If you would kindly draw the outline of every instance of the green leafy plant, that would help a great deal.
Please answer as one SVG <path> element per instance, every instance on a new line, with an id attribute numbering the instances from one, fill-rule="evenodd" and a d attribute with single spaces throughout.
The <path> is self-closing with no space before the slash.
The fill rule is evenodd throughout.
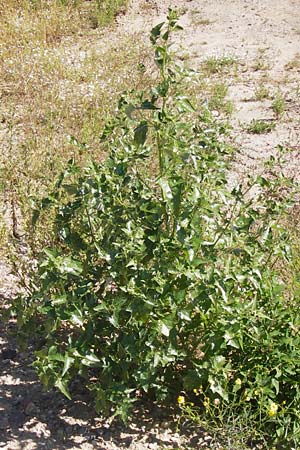
<path id="1" fill-rule="evenodd" d="M 280 92 L 278 92 L 273 101 L 271 106 L 277 118 L 280 118 L 283 114 L 286 108 L 286 104 L 285 100 L 283 96 Z"/>
<path id="2" fill-rule="evenodd" d="M 246 128 L 249 133 L 256 134 L 262 134 L 271 132 L 274 128 L 275 128 L 276 124 L 274 121 L 253 119 L 250 123 Z"/>
<path id="3" fill-rule="evenodd" d="M 41 348 L 37 351 L 34 365 L 45 387 L 55 386 L 70 398 L 69 382 L 78 375 L 92 392 L 96 408 L 104 414 L 117 415 L 126 420 L 133 402 L 145 394 L 158 401 L 167 400 L 184 404 L 186 399 L 193 399 L 198 417 L 214 417 L 222 421 L 222 415 L 208 405 L 222 406 L 222 414 L 228 412 L 247 416 L 271 441 L 289 445 L 299 441 L 300 314 L 297 303 L 291 309 L 284 296 L 284 287 L 275 269 L 277 260 L 289 262 L 289 238 L 281 220 L 289 205 L 289 194 L 283 203 L 278 201 L 278 193 L 284 184 L 288 193 L 293 187 L 284 176 L 277 178 L 258 177 L 230 190 L 227 184 L 227 172 L 230 166 L 230 150 L 224 138 L 225 126 L 215 121 L 205 108 L 198 112 L 181 90 L 190 75 L 174 62 L 169 43 L 170 34 L 179 29 L 176 13 L 170 9 L 167 23 L 160 23 L 150 33 L 160 77 L 159 82 L 149 93 L 128 92 L 121 96 L 116 114 L 106 125 L 101 138 L 109 151 L 106 161 L 100 164 L 93 161 L 84 169 L 78 168 L 72 160 L 58 179 L 54 189 L 33 213 L 33 227 L 42 212 L 51 210 L 54 215 L 53 241 L 57 245 L 45 249 L 31 283 L 31 294 L 16 300 L 13 309 L 17 313 L 21 340 L 33 331 L 40 336 Z M 254 185 L 259 193 L 254 197 L 249 194 Z"/>

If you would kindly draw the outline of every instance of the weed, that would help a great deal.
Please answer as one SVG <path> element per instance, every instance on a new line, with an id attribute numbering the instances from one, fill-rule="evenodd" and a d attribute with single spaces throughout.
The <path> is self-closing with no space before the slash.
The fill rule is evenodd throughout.
<path id="1" fill-rule="evenodd" d="M 270 92 L 268 88 L 265 85 L 261 84 L 255 89 L 255 99 L 259 101 L 270 98 Z"/>
<path id="2" fill-rule="evenodd" d="M 97 11 L 96 9 L 97 17 L 97 26 L 103 26 L 111 23 L 118 13 L 125 13 L 128 4 L 128 0 L 96 0 L 97 6 Z"/>
<path id="3" fill-rule="evenodd" d="M 193 18 L 192 23 L 197 26 L 206 26 L 212 23 L 209 19 L 204 19 L 199 17 L 199 19 L 197 16 L 193 16 Z"/>
<path id="4" fill-rule="evenodd" d="M 275 128 L 276 124 L 274 121 L 268 120 L 263 120 L 253 119 L 250 123 L 246 128 L 249 133 L 256 134 L 262 134 L 270 132 Z"/>
<path id="5" fill-rule="evenodd" d="M 277 118 L 280 118 L 283 114 L 286 108 L 286 103 L 284 97 L 281 92 L 278 92 L 275 97 L 273 101 L 271 106 Z"/>
<path id="6" fill-rule="evenodd" d="M 211 20 L 201 17 L 198 9 L 192 9 L 190 12 L 192 23 L 197 26 L 205 26 L 211 24 L 212 22 Z"/>
<path id="7" fill-rule="evenodd" d="M 217 111 L 223 113 L 230 116 L 233 112 L 234 107 L 233 102 L 226 99 L 228 92 L 228 86 L 223 81 L 219 83 L 214 83 L 210 86 L 209 91 L 209 98 L 208 105 L 209 109 Z"/>
<path id="8" fill-rule="evenodd" d="M 293 59 L 285 65 L 285 69 L 288 70 L 296 70 L 300 69 L 300 55 L 298 52 Z"/>
<path id="9" fill-rule="evenodd" d="M 236 70 L 238 63 L 238 59 L 232 56 L 224 56 L 222 57 L 211 57 L 202 62 L 201 68 L 206 75 L 218 74 L 222 74 L 230 72 L 232 69 Z"/>
<path id="10" fill-rule="evenodd" d="M 252 69 L 256 71 L 265 71 L 269 69 L 270 67 L 270 66 L 266 58 L 266 55 L 267 49 L 263 48 L 259 48 L 261 49 L 258 49 L 258 55 L 252 66 Z"/>

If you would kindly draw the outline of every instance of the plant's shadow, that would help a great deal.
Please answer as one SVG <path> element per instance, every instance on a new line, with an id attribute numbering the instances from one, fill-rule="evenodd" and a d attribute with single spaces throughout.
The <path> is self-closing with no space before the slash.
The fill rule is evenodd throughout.
<path id="1" fill-rule="evenodd" d="M 110 423 L 100 418 L 93 409 L 91 393 L 85 389 L 79 380 L 75 380 L 71 385 L 72 401 L 67 399 L 54 389 L 45 392 L 36 375 L 35 370 L 31 367 L 33 348 L 28 348 L 23 353 L 18 351 L 12 332 L 15 328 L 15 323 L 10 323 L 7 327 L 0 323 L 0 448 L 11 449 L 21 449 L 25 448 L 36 449 L 83 449 L 87 450 L 95 448 L 100 450 L 130 448 L 131 444 L 139 442 L 139 449 L 150 448 L 152 443 L 155 448 L 178 449 L 180 438 L 175 420 L 170 415 L 169 410 L 161 408 L 156 405 L 144 403 L 137 405 L 131 417 L 130 425 L 126 426 L 117 422 Z M 196 436 L 184 437 L 185 448 L 198 448 Z"/>

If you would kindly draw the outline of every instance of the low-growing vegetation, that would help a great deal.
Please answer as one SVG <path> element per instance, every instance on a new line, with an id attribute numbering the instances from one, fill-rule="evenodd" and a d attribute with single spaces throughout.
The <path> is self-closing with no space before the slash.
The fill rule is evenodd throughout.
<path id="1" fill-rule="evenodd" d="M 280 161 L 270 160 L 267 167 L 275 167 L 280 176 L 258 176 L 232 188 L 227 184 L 227 174 L 230 169 L 232 149 L 226 144 L 226 126 L 215 120 L 207 107 L 197 110 L 184 91 L 191 74 L 174 62 L 169 47 L 170 34 L 179 29 L 176 13 L 170 9 L 167 23 L 158 24 L 150 34 L 159 73 L 158 83 L 147 90 L 125 92 L 119 100 L 117 110 L 103 126 L 101 147 L 107 155 L 102 163 L 92 156 L 88 165 L 80 164 L 72 157 L 45 198 L 34 203 L 31 234 L 42 219 L 50 216 L 49 244 L 39 256 L 36 269 L 27 280 L 27 295 L 20 295 L 12 307 L 20 328 L 20 343 L 34 331 L 40 343 L 34 364 L 41 380 L 47 388 L 55 386 L 70 398 L 69 384 L 74 377 L 79 377 L 93 393 L 95 407 L 103 414 L 120 417 L 126 422 L 134 401 L 145 397 L 167 404 L 177 403 L 184 417 L 214 430 L 220 436 L 234 432 L 239 440 L 238 429 L 244 433 L 243 444 L 258 439 L 263 448 L 297 448 L 300 441 L 299 338 L 300 310 L 292 291 L 287 299 L 284 280 L 278 267 L 292 264 L 291 240 L 285 222 L 294 197 L 294 184 L 280 172 Z M 84 149 L 84 145 L 73 140 L 72 144 Z"/>
<path id="2" fill-rule="evenodd" d="M 272 103 L 272 109 L 274 112 L 276 116 L 276 118 L 280 118 L 284 114 L 286 107 L 286 103 L 284 97 L 281 92 L 278 92 L 275 97 Z"/>
<path id="3" fill-rule="evenodd" d="M 271 132 L 276 126 L 276 122 L 275 122 L 271 120 L 265 120 L 253 119 L 247 127 L 247 131 L 250 133 L 257 134 L 262 134 Z"/>
<path id="4" fill-rule="evenodd" d="M 204 61 L 203 62 L 201 67 L 203 71 L 206 75 L 221 74 L 228 73 L 237 69 L 238 63 L 238 59 L 233 56 L 224 56 L 220 57 L 212 57 L 208 58 Z"/>

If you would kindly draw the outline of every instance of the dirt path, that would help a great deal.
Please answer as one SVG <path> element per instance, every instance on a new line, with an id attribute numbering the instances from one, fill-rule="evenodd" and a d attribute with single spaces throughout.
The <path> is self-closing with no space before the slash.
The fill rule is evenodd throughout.
<path id="1" fill-rule="evenodd" d="M 186 30 L 178 37 L 177 45 L 184 59 L 195 69 L 199 69 L 204 60 L 219 61 L 236 61 L 236 70 L 228 72 L 210 67 L 207 77 L 210 83 L 228 83 L 228 101 L 232 102 L 233 114 L 230 120 L 233 126 L 232 139 L 239 150 L 233 180 L 248 171 L 257 171 L 266 157 L 275 153 L 279 144 L 289 149 L 288 162 L 289 171 L 297 173 L 300 147 L 300 13 L 299 0 L 180 0 L 173 3 L 182 13 L 181 21 Z M 17 354 L 15 343 L 9 336 L 9 330 L 0 329 L 0 343 L 2 350 L 0 354 L 0 448 L 9 450 L 58 449 L 96 449 L 109 450 L 126 448 L 131 450 L 185 448 L 213 448 L 208 436 L 202 433 L 192 436 L 180 436 L 163 411 L 152 409 L 150 413 L 144 407 L 138 410 L 131 426 L 123 429 L 103 422 L 92 413 L 79 386 L 74 386 L 74 402 L 69 402 L 55 392 L 43 392 L 29 364 L 31 360 L 30 349 Z M 118 27 L 100 42 L 92 42 L 96 49 L 103 41 L 117 46 L 124 34 L 139 32 L 146 40 L 151 26 L 165 17 L 168 2 L 151 0 L 133 0 L 127 14 L 118 18 Z M 267 133 L 257 134 L 247 131 L 252 120 L 257 118 L 274 122 L 274 129 Z M 7 277 L 3 268 L 0 295 L 9 296 L 12 280 Z M 283 99 L 275 108 L 274 103 L 276 99 Z"/>

